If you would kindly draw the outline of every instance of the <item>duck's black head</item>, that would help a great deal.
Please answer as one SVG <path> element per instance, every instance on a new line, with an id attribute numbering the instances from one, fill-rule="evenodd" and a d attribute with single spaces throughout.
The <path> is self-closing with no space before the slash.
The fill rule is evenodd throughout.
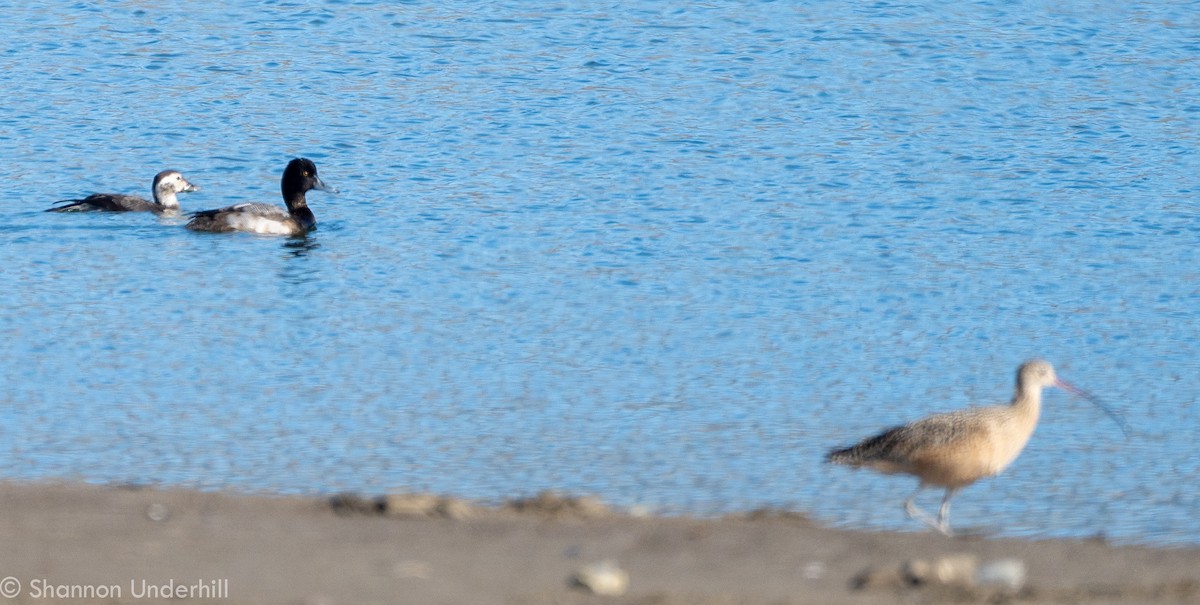
<path id="1" fill-rule="evenodd" d="M 306 158 L 294 158 L 286 167 L 281 180 L 281 189 L 285 201 L 289 206 L 305 204 L 304 193 L 313 189 L 325 191 L 330 191 L 329 187 L 319 178 L 317 168 L 313 162 Z"/>

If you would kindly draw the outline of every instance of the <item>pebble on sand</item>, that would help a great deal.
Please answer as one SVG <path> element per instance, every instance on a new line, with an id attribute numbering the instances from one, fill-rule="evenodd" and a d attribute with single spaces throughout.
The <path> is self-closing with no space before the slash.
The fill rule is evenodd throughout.
<path id="1" fill-rule="evenodd" d="M 970 554 L 953 554 L 929 561 L 918 559 L 911 560 L 905 563 L 903 567 L 904 573 L 910 584 L 917 585 L 934 585 L 970 587 L 975 586 L 975 577 L 978 567 L 978 558 Z"/>
<path id="2" fill-rule="evenodd" d="M 587 565 L 577 570 L 571 577 L 570 584 L 587 590 L 594 594 L 605 596 L 621 596 L 625 594 L 629 585 L 629 575 L 614 560 L 604 560 L 599 562 Z"/>
<path id="3" fill-rule="evenodd" d="M 557 519 L 568 518 L 577 518 L 590 519 L 611 516 L 612 512 L 602 501 L 593 496 L 568 496 L 549 491 L 543 491 L 536 496 L 529 498 L 513 499 L 506 503 L 505 508 L 518 513 L 533 513 Z"/>
<path id="4" fill-rule="evenodd" d="M 991 592 L 1017 593 L 1025 586 L 1026 570 L 1024 562 L 1018 559 L 1001 559 L 981 564 L 976 556 L 971 554 L 957 553 L 930 560 L 914 559 L 905 562 L 901 565 L 878 568 L 868 568 L 854 578 L 850 584 L 857 589 L 892 589 L 906 587 L 942 587 L 960 589 L 980 589 Z"/>
<path id="5" fill-rule="evenodd" d="M 471 504 L 461 499 L 424 493 L 401 493 L 369 498 L 353 494 L 339 494 L 330 498 L 329 505 L 338 515 L 383 515 L 397 517 L 422 517 L 445 518 L 458 520 L 473 516 L 476 510 Z"/>
<path id="6" fill-rule="evenodd" d="M 996 587 L 1012 593 L 1019 592 L 1024 587 L 1027 575 L 1027 570 L 1025 564 L 1021 559 L 1008 558 L 988 562 L 980 567 L 976 576 L 977 583 L 981 586 Z"/>
<path id="7" fill-rule="evenodd" d="M 146 507 L 145 514 L 148 519 L 152 521 L 159 522 L 167 520 L 169 517 L 169 510 L 167 506 L 158 502 L 153 502 Z"/>

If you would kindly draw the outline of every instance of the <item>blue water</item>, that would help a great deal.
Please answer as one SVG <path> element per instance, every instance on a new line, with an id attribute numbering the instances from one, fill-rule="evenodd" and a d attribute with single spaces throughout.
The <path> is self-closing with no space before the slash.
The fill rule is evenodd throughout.
<path id="1" fill-rule="evenodd" d="M 185 4 L 183 9 L 136 2 L 7 9 L 0 18 L 0 268 L 0 475 L 17 480 L 58 479 L 311 494 L 427 490 L 489 500 L 554 488 L 669 512 L 712 514 L 768 506 L 795 508 L 838 527 L 920 530 L 899 508 L 915 481 L 821 465 L 824 451 L 930 412 L 1007 401 L 1017 364 L 1038 355 L 1121 412 L 1134 429 L 1128 439 L 1098 410 L 1059 391 L 1048 392 L 1041 426 L 1010 470 L 960 493 L 951 522 L 1008 536 L 1106 536 L 1123 542 L 1200 545 L 1200 225 L 1194 209 L 1200 193 L 1200 12 L 1184 4 L 892 3 L 397 3 L 364 1 Z M 146 194 L 154 172 L 176 167 L 204 190 L 180 197 L 185 210 L 278 199 L 278 179 L 288 158 L 310 156 L 340 195 L 310 194 L 320 228 L 305 239 L 191 233 L 172 216 L 43 214 L 52 201 L 102 190 Z"/>

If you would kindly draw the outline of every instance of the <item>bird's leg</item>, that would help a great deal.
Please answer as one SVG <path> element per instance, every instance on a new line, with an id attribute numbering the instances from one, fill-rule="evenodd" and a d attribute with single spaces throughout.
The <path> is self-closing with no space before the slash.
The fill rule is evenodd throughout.
<path id="1" fill-rule="evenodd" d="M 908 515 L 913 518 L 938 531 L 948 535 L 948 527 L 943 527 L 940 518 L 936 520 L 931 516 L 917 507 L 915 501 L 918 494 L 926 487 L 922 483 L 904 502 L 905 509 Z"/>
<path id="2" fill-rule="evenodd" d="M 944 516 L 950 511 L 947 505 L 949 498 L 943 499 L 941 513 L 936 519 L 924 511 L 917 508 L 917 496 L 919 492 L 925 489 L 925 484 L 920 484 L 914 492 L 904 502 L 904 508 L 908 515 L 930 527 L 935 529 L 945 535 L 950 535 L 950 527 L 944 520 Z"/>
<path id="3" fill-rule="evenodd" d="M 939 511 L 937 522 L 937 529 L 947 536 L 952 536 L 948 521 L 948 517 L 951 499 L 958 489 L 951 487 L 947 488 L 941 505 Z"/>

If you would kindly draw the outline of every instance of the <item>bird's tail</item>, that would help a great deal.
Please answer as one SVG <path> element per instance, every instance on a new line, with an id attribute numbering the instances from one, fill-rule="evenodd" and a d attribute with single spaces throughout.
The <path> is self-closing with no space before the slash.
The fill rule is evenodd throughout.
<path id="1" fill-rule="evenodd" d="M 898 451 L 905 449 L 906 436 L 908 432 L 908 428 L 903 426 L 894 428 L 849 447 L 830 451 L 825 458 L 826 462 L 856 466 L 861 466 L 891 460 Z"/>
<path id="2" fill-rule="evenodd" d="M 851 447 L 833 450 L 827 453 L 824 459 L 826 463 L 852 465 L 857 465 L 862 463 L 862 456 L 858 446 Z"/>
<path id="3" fill-rule="evenodd" d="M 84 203 L 85 199 L 65 199 L 54 202 L 54 206 L 46 210 L 46 212 L 72 212 L 85 211 L 91 209 Z"/>

